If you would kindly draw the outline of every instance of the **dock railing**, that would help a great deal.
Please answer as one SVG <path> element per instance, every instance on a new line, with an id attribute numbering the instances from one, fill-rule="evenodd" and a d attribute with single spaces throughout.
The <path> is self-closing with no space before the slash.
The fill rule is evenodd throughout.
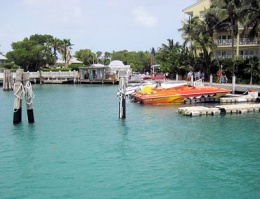
<path id="1" fill-rule="evenodd" d="M 39 78 L 46 79 L 73 79 L 78 78 L 78 71 L 54 71 L 56 72 L 50 71 L 46 72 L 42 71 L 39 71 L 35 72 L 28 72 L 29 74 L 29 78 L 32 79 L 41 79 Z M 0 73 L 0 81 L 2 81 L 4 77 L 4 73 Z M 16 78 L 16 73 L 12 73 L 12 76 L 15 81 Z"/>

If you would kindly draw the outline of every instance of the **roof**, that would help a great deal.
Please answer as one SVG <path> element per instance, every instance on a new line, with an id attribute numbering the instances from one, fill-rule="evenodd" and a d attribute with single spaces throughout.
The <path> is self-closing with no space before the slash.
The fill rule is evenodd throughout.
<path id="1" fill-rule="evenodd" d="M 112 68 L 130 68 L 130 65 L 124 65 L 122 61 L 118 60 L 114 60 L 110 62 L 109 67 Z"/>
<path id="2" fill-rule="evenodd" d="M 83 63 L 83 62 L 76 59 L 76 58 L 72 57 L 70 60 L 70 63 Z"/>
<path id="3" fill-rule="evenodd" d="M 73 63 L 84 63 L 80 61 L 73 57 L 72 57 L 69 62 L 70 64 Z M 64 64 L 64 60 L 62 60 L 58 59 L 56 63 L 59 64 Z"/>
<path id="4" fill-rule="evenodd" d="M 8 59 L 4 56 L 0 54 L 0 60 L 6 60 Z"/>

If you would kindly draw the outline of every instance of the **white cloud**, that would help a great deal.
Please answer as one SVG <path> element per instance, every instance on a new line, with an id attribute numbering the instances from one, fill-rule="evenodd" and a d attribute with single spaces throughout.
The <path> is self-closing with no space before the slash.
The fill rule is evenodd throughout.
<path id="1" fill-rule="evenodd" d="M 134 15 L 134 24 L 137 25 L 147 27 L 153 27 L 157 25 L 158 20 L 157 18 L 153 16 L 141 7 L 134 9 L 133 13 Z"/>
<path id="2" fill-rule="evenodd" d="M 31 16 L 40 19 L 40 22 L 44 22 L 46 24 L 54 24 L 58 26 L 60 25 L 62 26 L 66 25 L 70 26 L 73 24 L 77 24 L 82 20 L 83 12 L 82 8 L 81 7 L 82 1 L 80 0 L 65 0 L 67 1 L 59 0 L 54 0 L 56 1 L 50 0 L 23 0 L 23 2 L 26 6 L 30 8 L 29 11 L 30 9 Z"/>

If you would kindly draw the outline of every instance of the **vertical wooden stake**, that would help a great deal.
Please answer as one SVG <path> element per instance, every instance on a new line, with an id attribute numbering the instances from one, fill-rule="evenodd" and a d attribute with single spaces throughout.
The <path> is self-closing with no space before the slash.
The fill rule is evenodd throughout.
<path id="1" fill-rule="evenodd" d="M 14 93 L 15 97 L 14 102 L 14 111 L 13 120 L 13 124 L 17 124 L 21 122 L 22 118 L 22 106 L 21 108 L 23 92 L 22 77 L 23 69 L 18 69 L 16 72 L 16 78 L 14 86 Z"/>
<path id="2" fill-rule="evenodd" d="M 29 73 L 25 72 L 23 74 L 23 83 L 25 91 L 25 97 L 27 110 L 28 122 L 30 123 L 34 123 L 34 118 L 32 102 L 33 97 L 32 86 L 30 80 Z"/>
<path id="3" fill-rule="evenodd" d="M 236 77 L 237 76 L 233 75 L 232 80 L 232 93 L 234 94 L 235 93 L 236 81 Z"/>
<path id="4" fill-rule="evenodd" d="M 127 75 L 126 71 L 120 71 L 118 72 L 119 82 L 119 118 L 123 118 L 122 119 L 126 118 L 126 91 L 127 79 Z"/>
<path id="5" fill-rule="evenodd" d="M 11 75 L 10 70 L 4 70 L 3 85 L 3 91 L 8 91 L 12 89 L 12 79 Z"/>

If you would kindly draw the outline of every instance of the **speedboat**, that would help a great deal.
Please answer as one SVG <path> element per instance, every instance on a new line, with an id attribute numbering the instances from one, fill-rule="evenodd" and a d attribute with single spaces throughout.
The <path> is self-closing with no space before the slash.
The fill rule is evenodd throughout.
<path id="1" fill-rule="evenodd" d="M 149 104 L 154 105 L 158 104 L 177 103 L 183 103 L 184 101 L 196 99 L 215 98 L 219 98 L 232 91 L 223 88 L 219 88 L 206 86 L 199 86 L 181 85 L 169 88 L 157 88 L 147 85 L 142 88 L 142 89 L 131 94 L 132 99 L 137 102 L 139 102 L 143 104 Z M 205 100 L 200 100 L 203 101 Z"/>
<path id="2" fill-rule="evenodd" d="M 130 95 L 136 92 L 141 90 L 145 87 L 148 86 L 150 88 L 156 88 L 160 89 L 171 88 L 182 86 L 188 84 L 185 82 L 176 83 L 162 82 L 157 82 L 148 80 L 144 82 L 139 84 L 129 84 L 126 88 L 125 95 Z"/>

